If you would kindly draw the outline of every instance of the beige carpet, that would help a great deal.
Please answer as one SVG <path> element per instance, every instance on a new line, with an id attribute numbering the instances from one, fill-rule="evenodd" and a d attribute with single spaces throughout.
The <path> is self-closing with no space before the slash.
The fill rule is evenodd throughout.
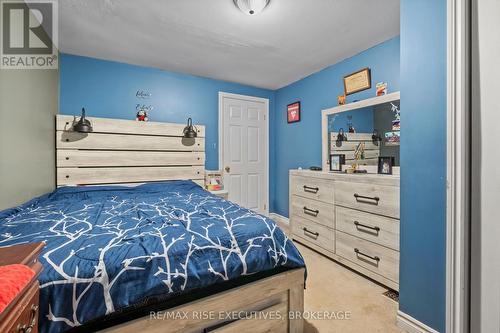
<path id="1" fill-rule="evenodd" d="M 398 304 L 382 294 L 386 289 L 325 257 L 314 251 L 300 244 L 296 243 L 305 260 L 308 271 L 305 294 L 305 311 L 335 311 L 337 319 L 316 319 L 307 319 L 305 325 L 305 333 L 324 332 L 355 333 L 382 333 L 403 332 L 395 325 Z M 343 316 L 351 315 L 349 319 L 338 319 Z M 332 317 L 331 312 L 327 317 Z"/>

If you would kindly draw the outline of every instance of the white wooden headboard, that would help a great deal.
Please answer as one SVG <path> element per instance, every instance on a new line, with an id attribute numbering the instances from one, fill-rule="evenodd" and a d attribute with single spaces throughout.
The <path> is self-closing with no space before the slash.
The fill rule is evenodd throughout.
<path id="1" fill-rule="evenodd" d="M 198 131 L 196 140 L 183 138 L 183 130 L 186 124 L 180 124 L 153 122 L 141 122 L 130 120 L 123 120 L 88 117 L 93 127 L 93 133 L 80 133 L 72 131 L 72 127 L 75 117 L 71 116 L 56 115 L 57 186 L 76 185 L 140 183 L 147 182 L 169 180 L 190 179 L 202 185 L 204 177 L 205 151 L 205 126 L 196 125 Z"/>

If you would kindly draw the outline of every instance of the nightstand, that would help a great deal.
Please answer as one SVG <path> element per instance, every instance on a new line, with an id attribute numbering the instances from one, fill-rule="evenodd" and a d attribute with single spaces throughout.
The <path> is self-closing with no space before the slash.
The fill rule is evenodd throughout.
<path id="1" fill-rule="evenodd" d="M 210 193 L 220 197 L 226 200 L 228 200 L 228 190 L 218 190 L 216 191 L 209 191 Z"/>
<path id="2" fill-rule="evenodd" d="M 0 266 L 14 264 L 22 264 L 31 268 L 36 273 L 33 278 L 7 307 L 0 315 L 0 332 L 17 333 L 21 332 L 28 333 L 38 333 L 39 287 L 38 276 L 42 270 L 42 266 L 38 261 L 38 257 L 45 244 L 41 243 L 32 243 L 0 248 Z"/>

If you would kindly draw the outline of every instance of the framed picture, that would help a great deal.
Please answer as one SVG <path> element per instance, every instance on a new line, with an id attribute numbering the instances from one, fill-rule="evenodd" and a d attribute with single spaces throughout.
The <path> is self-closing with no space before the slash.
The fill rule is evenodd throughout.
<path id="1" fill-rule="evenodd" d="M 289 104 L 287 107 L 287 122 L 290 123 L 294 123 L 300 121 L 300 101 Z"/>
<path id="2" fill-rule="evenodd" d="M 400 144 L 400 131 L 398 130 L 399 131 L 394 131 L 386 132 L 385 135 L 385 146 L 399 146 Z M 398 122 L 398 127 L 399 125 L 399 120 Z"/>
<path id="3" fill-rule="evenodd" d="M 330 171 L 342 171 L 342 165 L 345 164 L 345 154 L 331 154 L 330 157 Z"/>
<path id="4" fill-rule="evenodd" d="M 371 88 L 371 72 L 369 68 L 365 68 L 363 69 L 348 75 L 344 77 L 344 85 L 345 95 L 349 95 L 358 92 Z"/>
<path id="5" fill-rule="evenodd" d="M 378 174 L 384 174 L 391 175 L 392 173 L 392 168 L 394 164 L 394 157 L 379 157 L 378 160 Z"/>

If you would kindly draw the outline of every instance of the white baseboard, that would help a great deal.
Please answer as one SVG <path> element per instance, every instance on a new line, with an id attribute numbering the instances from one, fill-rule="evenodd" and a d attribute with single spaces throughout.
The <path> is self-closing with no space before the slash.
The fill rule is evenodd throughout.
<path id="1" fill-rule="evenodd" d="M 397 317 L 396 322 L 397 320 L 397 326 L 405 331 L 409 333 L 439 333 L 439 332 L 424 324 L 420 322 L 414 318 L 403 312 L 398 310 Z"/>
<path id="2" fill-rule="evenodd" d="M 276 213 L 269 213 L 269 217 L 275 221 L 279 223 L 284 225 L 289 226 L 289 218 L 288 218 Z"/>

